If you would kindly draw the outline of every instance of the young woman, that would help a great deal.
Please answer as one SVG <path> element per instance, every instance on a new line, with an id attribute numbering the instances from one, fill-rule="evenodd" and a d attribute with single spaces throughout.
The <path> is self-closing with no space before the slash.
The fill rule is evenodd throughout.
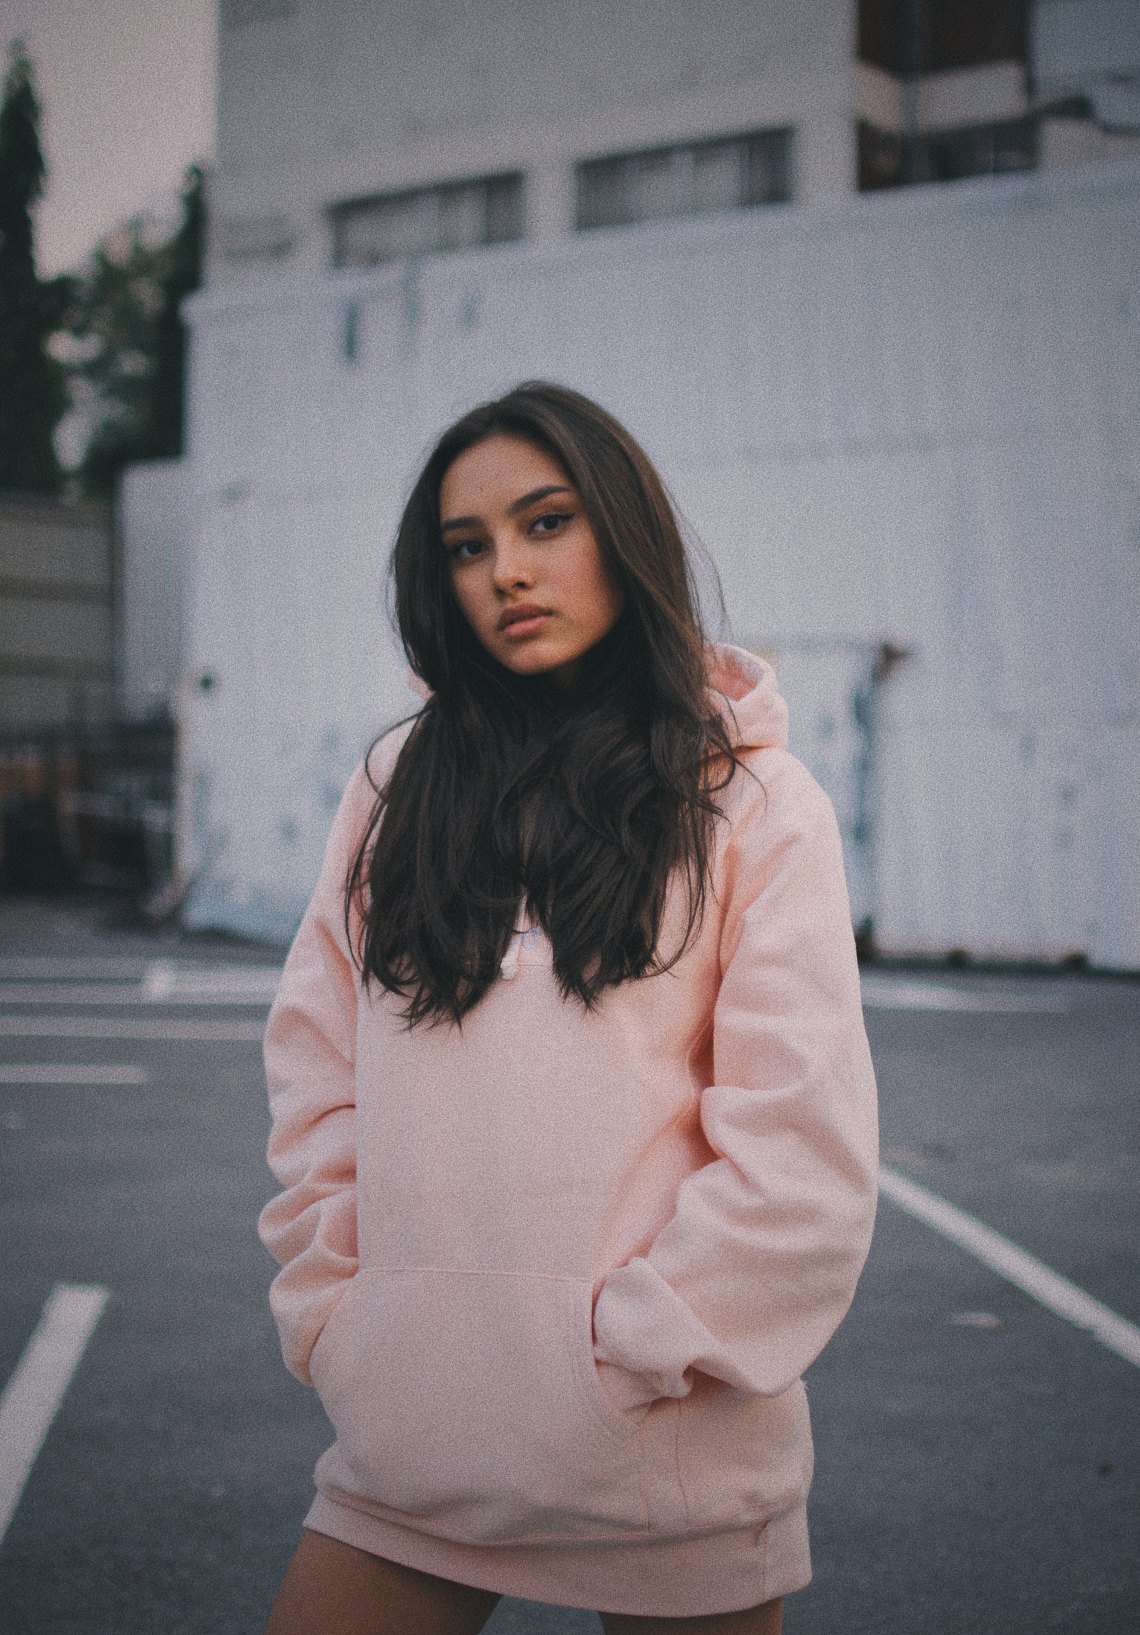
<path id="1" fill-rule="evenodd" d="M 270 1635 L 475 1635 L 502 1594 L 598 1610 L 606 1635 L 775 1635 L 783 1597 L 810 1579 L 805 1509 L 813 1454 L 802 1374 L 844 1317 L 870 1242 L 877 1159 L 875 1101 L 837 828 L 828 800 L 786 748 L 786 713 L 771 670 L 753 656 L 703 639 L 679 528 L 659 477 L 630 435 L 597 405 L 564 388 L 532 382 L 468 414 L 444 434 L 413 489 L 393 554 L 396 612 L 408 659 L 429 693 L 421 711 L 381 739 L 347 786 L 314 896 L 290 952 L 266 1033 L 273 1169 L 283 1188 L 261 1215 L 261 1237 L 283 1266 L 270 1293 L 288 1367 L 317 1390 L 337 1436 L 315 1469 L 317 1496 L 269 1622 Z"/>

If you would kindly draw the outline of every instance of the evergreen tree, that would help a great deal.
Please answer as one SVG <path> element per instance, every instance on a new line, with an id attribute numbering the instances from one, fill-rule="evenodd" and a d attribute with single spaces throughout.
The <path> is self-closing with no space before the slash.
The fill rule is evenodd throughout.
<path id="1" fill-rule="evenodd" d="M 111 497 L 119 471 L 131 461 L 178 456 L 182 452 L 186 338 L 180 314 L 181 301 L 200 284 L 203 241 L 203 176 L 196 165 L 186 173 L 179 228 L 168 238 L 156 239 L 153 228 L 140 218 L 101 242 L 77 288 L 68 321 L 77 354 L 73 367 L 79 400 L 86 398 L 88 416 L 95 422 L 79 470 L 83 491 L 91 497 Z"/>
<path id="2" fill-rule="evenodd" d="M 55 494 L 63 478 L 53 442 L 54 431 L 68 404 L 65 371 L 48 349 L 49 337 L 59 328 L 71 292 L 68 278 L 40 281 L 35 267 L 33 209 L 45 190 L 46 168 L 39 140 L 40 111 L 34 85 L 33 69 L 20 40 L 11 45 L 0 110 L 0 490 Z"/>

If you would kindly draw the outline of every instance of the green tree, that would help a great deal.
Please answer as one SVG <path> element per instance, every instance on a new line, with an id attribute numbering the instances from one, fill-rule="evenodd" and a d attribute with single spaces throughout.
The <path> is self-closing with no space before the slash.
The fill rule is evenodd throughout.
<path id="1" fill-rule="evenodd" d="M 68 278 L 40 281 L 35 266 L 33 209 L 45 189 L 46 169 L 39 138 L 40 106 L 35 92 L 33 66 L 19 40 L 11 46 L 0 108 L 0 490 L 55 494 L 63 482 L 53 439 L 54 430 L 69 404 L 65 371 L 49 350 L 49 339 L 59 327 L 72 290 Z"/>
<path id="2" fill-rule="evenodd" d="M 91 497 L 111 497 L 119 471 L 131 461 L 178 456 L 183 448 L 186 336 L 180 313 L 182 300 L 200 285 L 203 241 L 203 176 L 199 166 L 189 168 L 182 191 L 180 224 L 172 235 L 160 239 L 143 219 L 136 219 L 98 245 L 76 288 L 68 320 L 74 354 L 72 365 L 76 399 L 93 425 L 78 472 L 84 493 Z"/>

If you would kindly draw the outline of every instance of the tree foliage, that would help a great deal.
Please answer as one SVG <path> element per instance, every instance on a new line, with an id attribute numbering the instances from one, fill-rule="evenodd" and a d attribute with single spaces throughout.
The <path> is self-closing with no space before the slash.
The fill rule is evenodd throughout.
<path id="1" fill-rule="evenodd" d="M 0 490 L 47 494 L 59 492 L 63 476 L 54 445 L 54 430 L 69 404 L 65 371 L 49 350 L 49 338 L 59 328 L 72 291 L 66 277 L 43 281 L 38 276 L 35 263 L 33 211 L 45 188 L 46 168 L 39 137 L 40 108 L 35 89 L 33 66 L 19 40 L 11 46 L 0 108 Z"/>
<path id="2" fill-rule="evenodd" d="M 141 217 L 101 242 L 74 291 L 68 319 L 73 355 L 72 370 L 77 397 L 93 427 L 78 471 L 83 490 L 90 497 L 111 497 L 119 470 L 131 461 L 179 456 L 183 446 L 185 334 L 180 314 L 181 302 L 200 284 L 203 240 L 203 176 L 195 165 L 187 173 L 182 193 L 180 225 L 171 236 L 161 236 Z"/>

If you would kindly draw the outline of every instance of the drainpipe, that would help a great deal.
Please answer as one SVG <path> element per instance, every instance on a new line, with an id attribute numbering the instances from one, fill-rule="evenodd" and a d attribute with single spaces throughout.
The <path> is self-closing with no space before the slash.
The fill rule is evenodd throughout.
<path id="1" fill-rule="evenodd" d="M 920 174 L 919 149 L 918 91 L 922 67 L 923 0 L 901 0 L 902 66 L 902 84 L 901 183 L 907 185 L 926 179 Z"/>

